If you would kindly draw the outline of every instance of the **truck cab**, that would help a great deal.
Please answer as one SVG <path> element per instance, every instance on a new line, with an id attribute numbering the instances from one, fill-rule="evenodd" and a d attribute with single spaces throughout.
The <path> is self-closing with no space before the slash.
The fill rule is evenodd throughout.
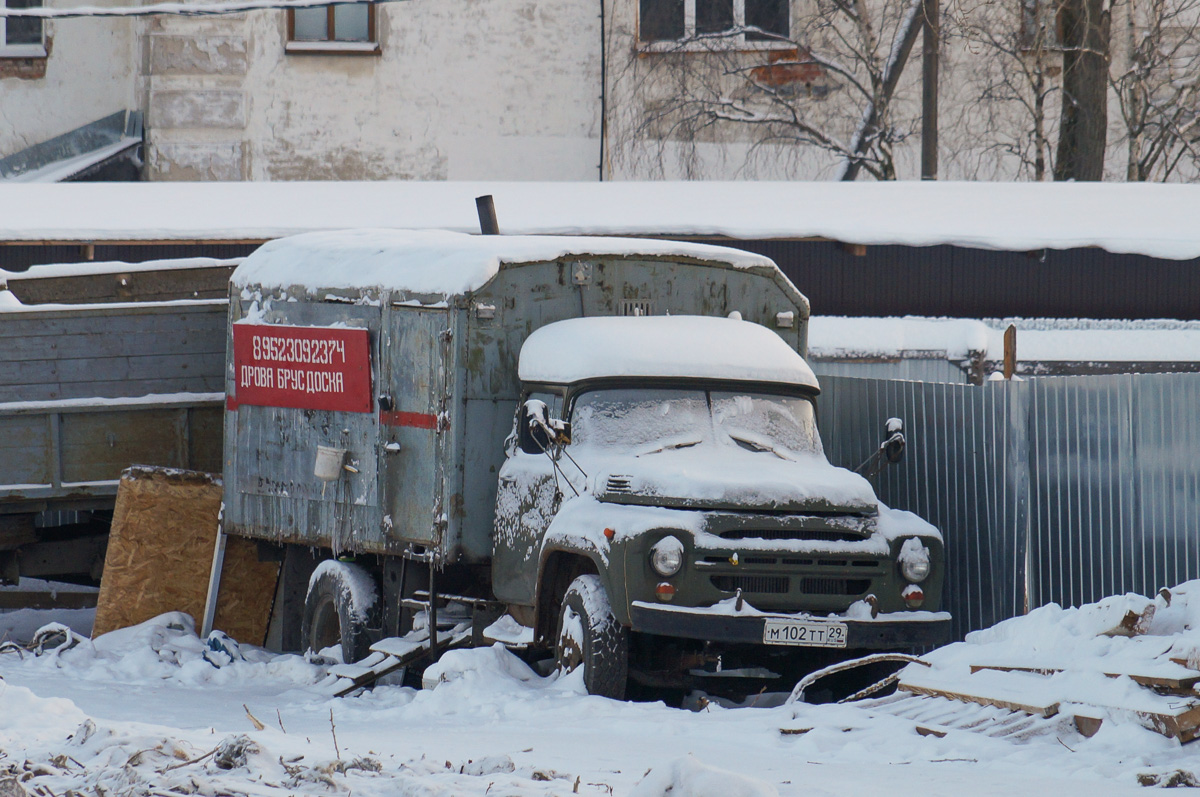
<path id="1" fill-rule="evenodd" d="M 535 639 L 555 652 L 560 669 L 583 667 L 588 691 L 620 697 L 628 676 L 646 683 L 680 685 L 728 671 L 785 677 L 829 657 L 848 657 L 854 651 L 909 648 L 940 641 L 949 633 L 949 615 L 939 611 L 944 555 L 938 530 L 913 515 L 882 507 L 865 478 L 827 462 L 817 426 L 818 381 L 801 356 L 766 327 L 732 318 L 659 316 L 579 318 L 549 324 L 530 335 L 519 355 L 522 394 L 498 479 L 492 566 L 492 591 L 535 629 Z"/>

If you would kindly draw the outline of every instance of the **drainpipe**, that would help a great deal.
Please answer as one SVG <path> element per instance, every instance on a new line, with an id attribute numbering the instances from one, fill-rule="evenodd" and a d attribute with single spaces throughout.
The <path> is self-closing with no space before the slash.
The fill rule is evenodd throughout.
<path id="1" fill-rule="evenodd" d="M 599 181 L 603 182 L 605 178 L 605 164 L 607 156 L 607 80 L 606 29 L 606 0 L 600 0 L 600 55 L 601 59 L 600 68 L 601 87 L 600 98 L 600 145 L 598 171 Z"/>

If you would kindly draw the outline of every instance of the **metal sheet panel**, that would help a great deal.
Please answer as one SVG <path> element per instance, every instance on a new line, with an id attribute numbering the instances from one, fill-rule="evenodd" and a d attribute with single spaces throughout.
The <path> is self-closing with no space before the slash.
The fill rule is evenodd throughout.
<path id="1" fill-rule="evenodd" d="M 881 473 L 875 485 L 883 503 L 920 514 L 944 532 L 947 550 L 946 608 L 955 614 L 955 631 L 960 635 L 1049 602 L 1075 606 L 1129 591 L 1147 594 L 1200 575 L 1200 459 L 1200 425 L 1194 418 L 1200 394 L 1200 375 L 1174 374 L 1054 378 L 976 386 L 826 377 L 819 420 L 828 455 L 833 463 L 854 468 L 879 444 L 885 417 L 904 419 L 910 448 L 904 462 Z"/>
<path id="2" fill-rule="evenodd" d="M 231 526 L 248 535 L 326 546 L 338 552 L 345 550 L 382 550 L 388 545 L 380 519 L 378 487 L 379 412 L 346 412 L 230 404 L 226 427 L 226 515 Z M 365 328 L 371 332 L 371 362 L 379 362 L 380 307 L 328 300 L 313 302 L 274 302 L 259 321 L 271 324 Z M 324 483 L 313 473 L 318 446 L 346 450 L 346 463 L 356 470 L 346 470 L 338 480 Z M 231 357 L 226 364 L 227 395 L 236 400 Z M 236 319 L 249 308 L 238 301 L 229 309 Z"/>
<path id="3" fill-rule="evenodd" d="M 827 376 L 843 376 L 861 378 L 903 380 L 911 380 L 927 382 L 969 383 L 969 374 L 955 364 L 942 359 L 904 359 L 892 362 L 879 362 L 818 360 L 810 357 L 808 361 L 815 374 L 822 379 Z"/>
<path id="4" fill-rule="evenodd" d="M 827 453 L 834 464 L 853 468 L 866 459 L 882 440 L 885 420 L 894 416 L 904 421 L 908 443 L 906 460 L 883 471 L 874 482 L 882 503 L 919 514 L 942 531 L 948 552 L 944 607 L 953 613 L 956 634 L 983 627 L 1011 615 L 1021 601 L 1019 595 L 1024 554 L 1020 538 L 1012 532 L 1018 514 L 1009 475 L 1017 441 L 1006 422 L 1013 391 L 1005 387 L 980 388 L 964 384 L 945 384 L 831 377 L 823 380 L 820 420 Z"/>
<path id="5" fill-rule="evenodd" d="M 447 522 L 444 504 L 444 475 L 445 459 L 438 422 L 439 414 L 449 409 L 445 404 L 451 365 L 449 318 L 446 309 L 392 308 L 388 316 L 390 337 L 381 381 L 386 385 L 399 420 L 379 430 L 394 453 L 385 448 L 384 480 L 386 493 L 384 524 L 390 527 L 389 533 L 404 541 L 433 546 L 439 543 Z"/>

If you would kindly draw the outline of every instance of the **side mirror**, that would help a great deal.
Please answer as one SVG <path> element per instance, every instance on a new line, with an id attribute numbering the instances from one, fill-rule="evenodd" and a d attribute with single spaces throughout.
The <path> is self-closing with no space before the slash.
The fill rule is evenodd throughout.
<path id="1" fill-rule="evenodd" d="M 888 462 L 894 464 L 903 460 L 906 446 L 906 440 L 904 434 L 904 425 L 902 420 L 898 418 L 889 418 L 885 424 L 885 439 L 883 445 L 885 456 Z"/>
<path id="2" fill-rule="evenodd" d="M 523 452 L 530 454 L 543 454 L 549 446 L 551 441 L 547 431 L 547 424 L 548 408 L 544 401 L 530 398 L 518 411 L 518 445 Z"/>
<path id="3" fill-rule="evenodd" d="M 906 441 L 903 430 L 903 420 L 896 418 L 889 418 L 885 423 L 885 432 L 884 439 L 874 453 L 854 471 L 868 478 L 874 477 L 889 464 L 894 464 L 899 462 L 903 459 L 906 445 Z"/>
<path id="4" fill-rule="evenodd" d="M 544 427 L 548 426 L 549 420 L 549 409 L 546 403 L 538 399 L 530 399 L 525 402 L 524 406 L 526 417 L 529 422 L 532 426 L 540 426 Z"/>
<path id="5" fill-rule="evenodd" d="M 523 449 L 528 453 L 542 453 L 552 445 L 565 445 L 571 443 L 571 425 L 567 422 L 550 418 L 549 409 L 545 402 L 537 399 L 531 399 L 525 402 L 520 435 Z"/>

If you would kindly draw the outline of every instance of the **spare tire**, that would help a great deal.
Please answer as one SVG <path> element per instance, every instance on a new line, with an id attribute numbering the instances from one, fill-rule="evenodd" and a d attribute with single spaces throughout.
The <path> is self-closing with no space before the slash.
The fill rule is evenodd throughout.
<path id="1" fill-rule="evenodd" d="M 341 645 L 342 661 L 349 663 L 359 661 L 367 657 L 372 639 L 370 629 L 378 624 L 373 621 L 378 613 L 378 586 L 369 572 L 357 564 L 328 559 L 319 565 L 310 578 L 305 600 L 301 633 L 302 648 L 306 651 L 317 652 L 336 645 Z"/>
<path id="2" fill-rule="evenodd" d="M 628 632 L 613 615 L 607 593 L 599 576 L 589 574 L 579 576 L 572 581 L 563 597 L 558 624 L 555 654 L 558 667 L 561 672 L 569 672 L 579 667 L 583 668 L 583 680 L 589 694 L 604 696 L 620 700 L 624 699 L 628 674 Z"/>

